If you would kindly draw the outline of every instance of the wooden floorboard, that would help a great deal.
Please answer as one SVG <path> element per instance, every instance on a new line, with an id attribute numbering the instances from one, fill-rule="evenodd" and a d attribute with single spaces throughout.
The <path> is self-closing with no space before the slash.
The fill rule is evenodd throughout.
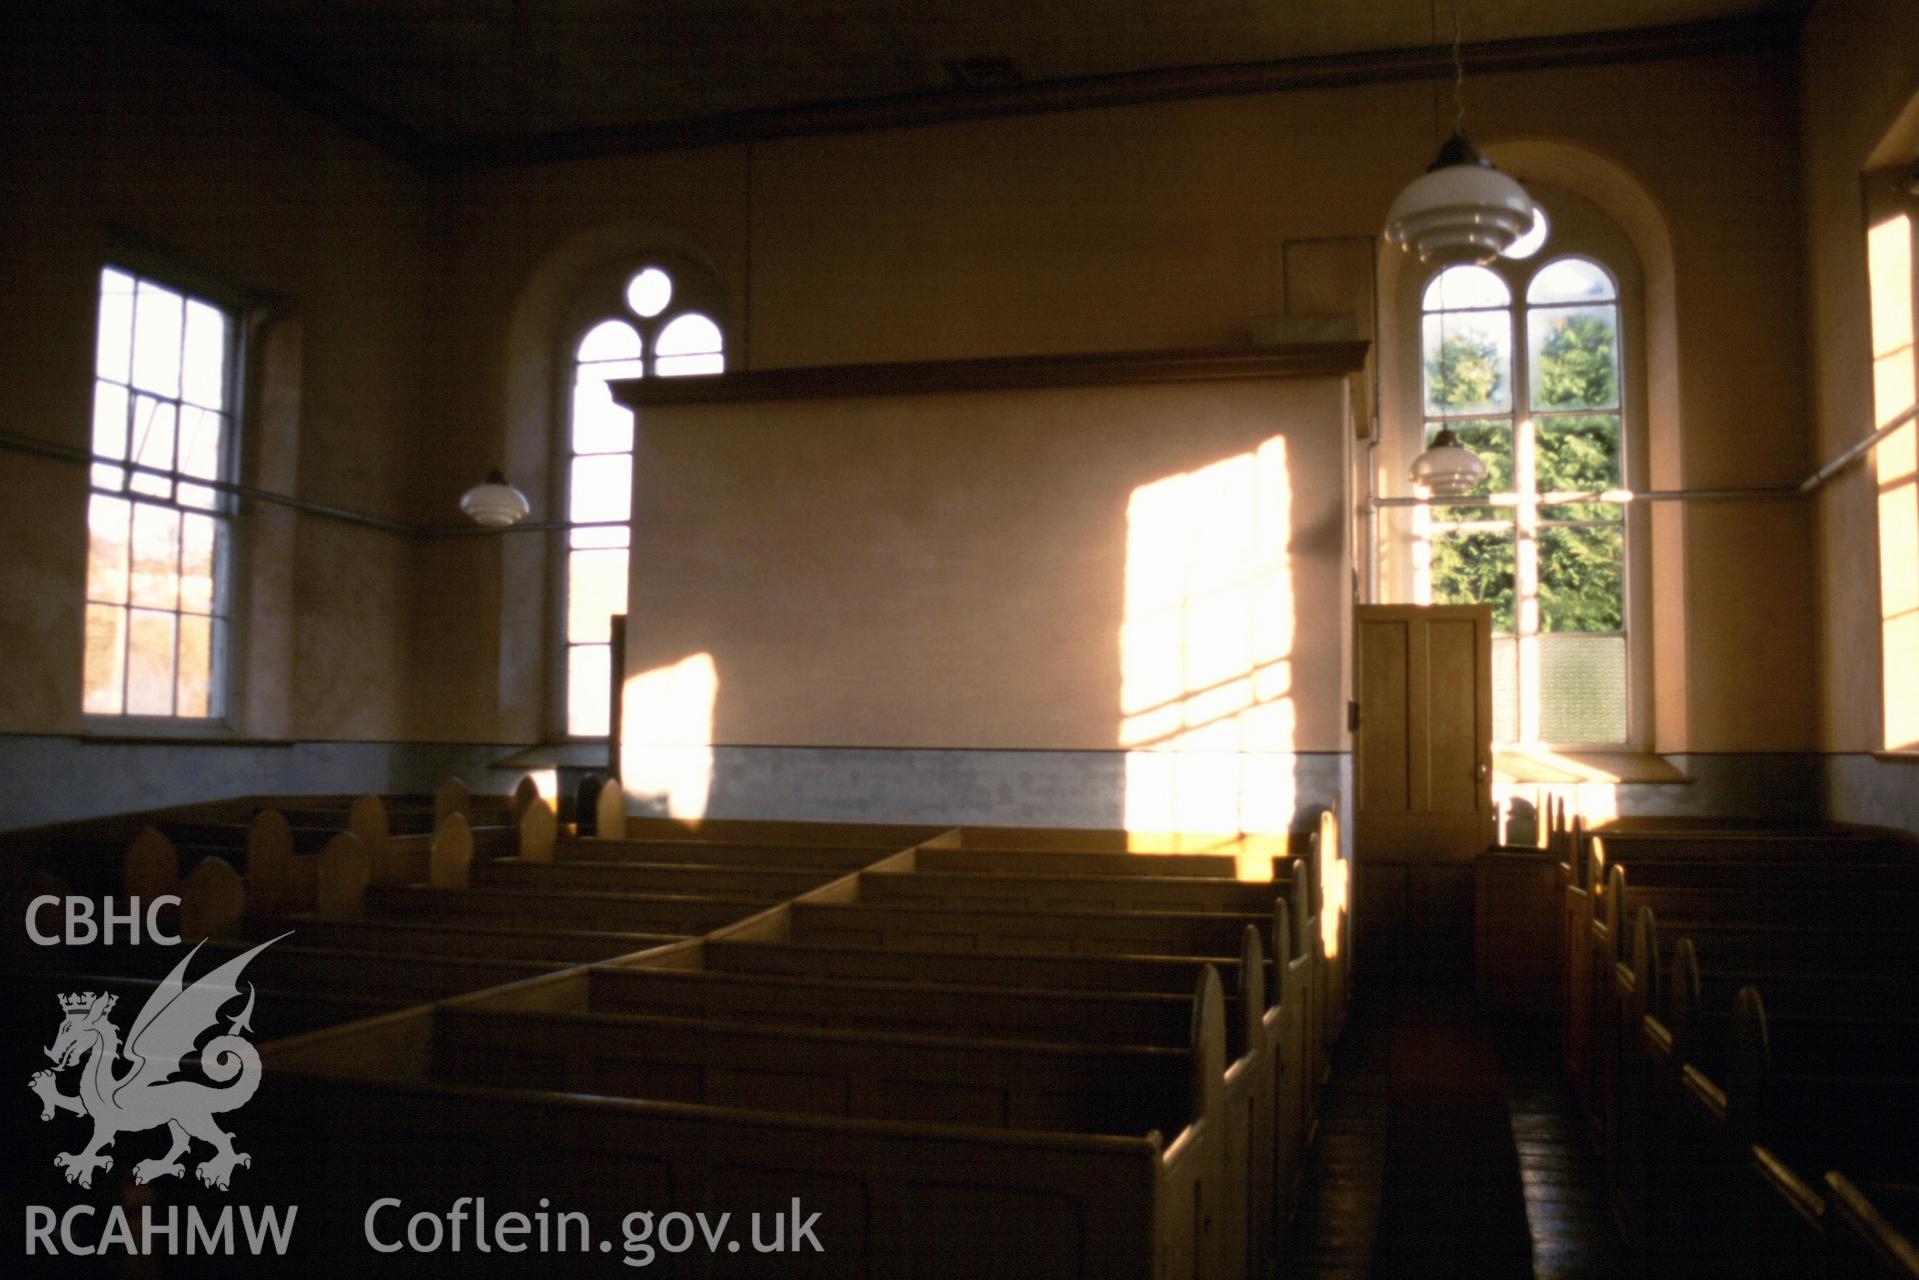
<path id="1" fill-rule="evenodd" d="M 1524 1243 L 1513 1238 L 1523 1220 L 1534 1280 L 1607 1280 L 1626 1274 L 1625 1258 L 1607 1211 L 1603 1180 L 1560 1074 L 1551 1024 L 1489 1016 L 1465 989 L 1447 986 L 1380 986 L 1358 990 L 1323 1099 L 1318 1136 L 1311 1153 L 1302 1207 L 1285 1240 L 1281 1276 L 1290 1280 L 1392 1280 L 1404 1275 L 1525 1274 Z M 1437 1154 L 1448 1141 L 1478 1145 L 1467 1177 L 1450 1174 Z M 1444 1195 L 1458 1196 L 1457 1219 L 1430 1211 Z M 1496 1132 L 1488 1111 L 1490 1087 L 1506 1121 Z M 1427 1065 L 1443 1074 L 1423 1077 Z"/>

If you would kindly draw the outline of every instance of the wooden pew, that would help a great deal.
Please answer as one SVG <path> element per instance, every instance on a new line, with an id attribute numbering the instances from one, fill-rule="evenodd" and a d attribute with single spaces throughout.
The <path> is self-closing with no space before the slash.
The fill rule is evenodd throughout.
<path id="1" fill-rule="evenodd" d="M 423 1011 L 269 1046 L 263 1090 L 248 1119 L 306 1145 L 309 1160 L 288 1163 L 268 1190 L 289 1199 L 317 1185 L 373 1186 L 385 1177 L 423 1203 L 451 1202 L 440 1189 L 512 1206 L 539 1196 L 592 1215 L 603 1233 L 635 1206 L 674 1206 L 678 1188 L 705 1187 L 705 1207 L 740 1212 L 799 1200 L 815 1212 L 833 1267 L 857 1274 L 974 1275 L 990 1269 L 1012 1239 L 1036 1274 L 1165 1277 L 1234 1274 L 1222 1270 L 1217 1149 L 1225 1127 L 1225 998 L 1211 974 L 1195 999 L 1190 1111 L 1177 1133 L 1115 1136 L 782 1114 L 709 1105 L 556 1094 L 525 1088 L 474 1088 L 433 1078 L 434 1013 Z M 308 1195 L 321 1203 L 303 1243 L 324 1258 L 362 1254 L 363 1205 Z"/>
<path id="2" fill-rule="evenodd" d="M 1244 926 L 1263 924 L 1267 916 L 1250 913 L 1100 912 L 1061 912 L 894 906 L 881 904 L 799 902 L 793 906 L 793 939 L 833 946 L 914 947 L 958 951 L 1043 952 L 1092 955 L 1132 955 L 1161 953 L 1221 957 L 1233 955 Z"/>
<path id="3" fill-rule="evenodd" d="M 926 982 L 971 984 L 979 989 L 1082 987 L 1133 992 L 1180 989 L 1206 961 L 1187 955 L 1069 955 L 984 951 L 921 951 L 895 945 L 854 946 L 790 941 L 804 936 L 807 916 L 832 910 L 831 905 L 801 902 L 733 931 L 738 938 L 707 938 L 696 950 L 669 948 L 635 960 L 634 964 L 698 966 L 729 973 L 772 972 L 818 979 L 845 978 L 903 984 Z M 1266 1051 L 1246 1057 L 1250 1106 L 1271 1123 L 1255 1122 L 1255 1149 L 1274 1154 L 1256 1156 L 1256 1242 L 1272 1242 L 1298 1202 L 1303 1154 L 1313 1124 L 1319 1030 L 1314 1019 L 1315 932 L 1297 927 L 1283 899 L 1274 907 L 1275 975 L 1278 1001 L 1264 1000 L 1266 965 L 1251 966 L 1243 951 L 1234 983 L 1242 1000 L 1256 1005 Z M 1052 921 L 1050 927 L 1078 927 L 1090 913 L 1014 913 L 1022 926 L 1029 920 Z M 1288 891 L 1302 915 L 1306 899 L 1306 880 L 1294 876 Z M 1183 943 L 1161 939 L 1151 951 L 1177 951 Z M 1090 918 L 1122 922 L 1132 917 L 1109 913 Z M 978 913 L 944 912 L 943 922 Z"/>
<path id="4" fill-rule="evenodd" d="M 1842 1172 L 1835 1170 L 1825 1174 L 1826 1203 L 1825 1226 L 1827 1276 L 1835 1280 L 1841 1277 L 1859 1277 L 1863 1280 L 1914 1280 L 1919 1277 L 1919 1247 L 1913 1243 L 1912 1229 L 1919 1221 L 1919 1197 L 1910 1185 L 1894 1193 L 1905 1211 L 1903 1230 L 1870 1194 Z"/>
<path id="5" fill-rule="evenodd" d="M 1133 1134 L 1155 1129 L 1174 1133 L 1190 1112 L 1191 1047 L 971 1038 L 920 1028 L 843 1030 L 562 1008 L 552 1002 L 576 1000 L 577 978 L 564 974 L 558 984 L 537 980 L 497 994 L 484 993 L 442 1003 L 433 1019 L 432 1072 L 436 1079 L 471 1084 L 633 1097 L 802 1114 L 927 1121 L 988 1127 Z"/>
<path id="6" fill-rule="evenodd" d="M 619 840 L 560 835 L 554 844 L 555 861 L 561 863 L 576 860 L 597 863 L 630 862 L 644 864 L 764 867 L 828 871 L 841 874 L 865 867 L 887 852 L 863 846 L 849 847 L 712 842 Z"/>
<path id="7" fill-rule="evenodd" d="M 933 839 L 948 829 L 929 825 L 716 819 L 693 821 L 623 814 L 617 781 L 601 793 L 605 797 L 599 833 L 601 839 L 611 838 L 618 829 L 621 842 L 708 843 L 871 850 L 876 855 L 894 852 Z"/>
<path id="8" fill-rule="evenodd" d="M 735 895 L 693 895 L 598 892 L 566 893 L 536 890 L 438 888 L 428 885 L 373 886 L 366 888 L 363 910 L 368 917 L 459 922 L 489 922 L 504 926 L 698 935 L 766 908 L 766 899 Z"/>
<path id="9" fill-rule="evenodd" d="M 1919 1086 L 1919 1043 L 1909 995 L 1885 975 L 1864 979 L 1845 974 L 1795 975 L 1799 1011 L 1770 1019 L 1758 988 L 1741 985 L 1727 1006 L 1703 997 L 1693 938 L 1675 944 L 1662 1009 L 1646 1014 L 1641 1045 L 1646 1083 L 1642 1096 L 1625 1099 L 1627 1109 L 1642 1109 L 1646 1146 L 1622 1173 L 1636 1189 L 1649 1254 L 1667 1263 L 1674 1274 L 1786 1274 L 1818 1246 L 1805 1238 L 1798 1219 L 1816 1216 L 1816 1198 L 1793 1170 L 1817 1172 L 1837 1161 L 1858 1159 L 1860 1168 L 1911 1177 L 1919 1127 L 1911 1122 L 1909 1099 Z M 1702 1259 L 1690 1242 L 1700 1238 L 1740 1243 Z"/>
<path id="10" fill-rule="evenodd" d="M 528 862 L 515 858 L 475 863 L 471 884 L 481 889 L 526 889 L 559 892 L 607 892 L 727 895 L 779 902 L 800 895 L 841 874 L 837 871 L 759 866 L 716 866 L 694 863 L 556 861 L 545 863 Z"/>
<path id="11" fill-rule="evenodd" d="M 599 965 L 580 974 L 575 988 L 563 994 L 585 1011 L 624 1012 L 848 1029 L 920 1026 L 996 1038 L 1033 1038 L 1049 1034 L 1067 1040 L 1179 1046 L 1190 1036 L 1191 999 L 1172 993 L 993 987 L 946 981 L 832 979 L 729 972 L 724 970 L 641 967 L 644 959 L 631 966 Z"/>
<path id="12" fill-rule="evenodd" d="M 923 869 L 862 873 L 859 880 L 861 902 L 960 908 L 1123 912 L 1234 913 L 1266 915 L 1275 896 L 1285 890 L 1285 882 L 1251 882 L 1145 875 L 936 872 Z"/>

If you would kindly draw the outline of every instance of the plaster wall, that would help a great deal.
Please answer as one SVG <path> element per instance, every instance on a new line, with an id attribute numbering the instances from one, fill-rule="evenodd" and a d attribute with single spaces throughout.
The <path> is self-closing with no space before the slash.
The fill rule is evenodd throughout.
<path id="1" fill-rule="evenodd" d="M 11 25 L 0 63 L 8 129 L 0 155 L 0 188 L 10 225 L 0 242 L 0 271 L 10 294 L 0 325 L 0 415 L 7 431 L 87 448 L 98 270 L 127 251 L 241 298 L 252 333 L 252 413 L 243 423 L 243 478 L 322 501 L 398 517 L 413 510 L 406 483 L 419 420 L 423 272 L 430 225 L 425 183 L 397 162 L 164 38 L 119 6 L 77 2 L 51 17 Z M 246 674 L 235 727 L 247 734 L 311 738 L 396 736 L 402 725 L 409 548 L 391 535 L 319 521 L 247 514 L 273 552 L 252 574 L 243 540 L 239 607 L 261 649 L 235 665 Z M 84 469 L 9 453 L 0 459 L 15 499 L 0 505 L 0 658 L 10 696 L 0 700 L 0 732 L 78 732 L 86 539 Z"/>
<path id="2" fill-rule="evenodd" d="M 640 216 L 703 249 L 734 301 L 726 321 L 734 363 L 755 367 L 1199 345 L 1245 341 L 1255 317 L 1283 310 L 1289 244 L 1321 235 L 1373 240 L 1394 193 L 1428 161 L 1438 119 L 1430 84 L 1380 84 L 961 123 L 504 170 L 468 176 L 450 198 L 458 313 L 446 351 L 459 369 L 429 407 L 446 450 L 468 470 L 504 453 L 551 505 L 552 391 L 513 386 L 520 370 L 559 363 L 552 338 L 517 323 L 551 286 L 547 263 L 605 227 L 627 226 L 630 250 L 647 247 Z M 1593 152 L 1642 183 L 1671 236 L 1673 301 L 1675 481 L 1693 485 L 1763 485 L 1797 480 L 1808 468 L 1797 219 L 1783 192 L 1796 189 L 1793 58 L 1783 50 L 1758 50 L 1707 57 L 1472 77 L 1468 85 L 1471 128 L 1483 142 L 1552 139 Z M 1658 729 L 1662 751 L 1805 750 L 1814 743 L 1811 516 L 1802 506 L 1715 508 L 1682 529 L 1683 589 L 1659 594 L 1684 602 L 1684 643 L 1661 643 L 1660 663 L 1683 662 L 1682 703 Z M 464 732 L 538 724 L 551 713 L 493 684 L 497 664 L 469 664 L 441 700 L 465 707 Z M 535 655 L 540 626 L 530 587 L 544 563 L 523 551 L 498 612 L 498 643 Z M 485 646 L 449 608 L 418 615 L 416 646 Z M 864 592 L 821 607 L 859 614 L 875 598 Z"/>
<path id="3" fill-rule="evenodd" d="M 1818 456 L 1829 458 L 1874 430 L 1869 299 L 1861 174 L 1870 168 L 1919 159 L 1919 128 L 1900 139 L 1894 129 L 1919 97 L 1919 8 L 1896 0 L 1826 0 L 1815 8 L 1806 25 L 1802 60 L 1805 100 L 1803 154 L 1812 393 Z M 1818 494 L 1821 741 L 1828 752 L 1873 752 L 1883 745 L 1876 500 L 1870 458 L 1835 477 Z"/>

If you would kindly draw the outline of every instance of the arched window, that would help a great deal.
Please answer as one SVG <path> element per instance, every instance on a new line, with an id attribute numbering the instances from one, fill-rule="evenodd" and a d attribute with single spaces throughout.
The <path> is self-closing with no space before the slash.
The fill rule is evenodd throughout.
<path id="1" fill-rule="evenodd" d="M 569 524 L 563 570 L 564 651 L 562 712 L 566 736 L 595 737 L 609 733 L 610 617 L 626 611 L 635 423 L 631 412 L 614 402 L 607 384 L 612 380 L 719 373 L 724 370 L 724 336 L 717 319 L 717 289 L 709 277 L 687 262 L 650 257 L 611 278 L 583 301 L 580 323 L 575 325 L 563 476 L 564 508 Z"/>
<path id="2" fill-rule="evenodd" d="M 1419 310 L 1419 402 L 1423 444 L 1448 427 L 1487 464 L 1488 476 L 1475 493 L 1487 502 L 1414 507 L 1413 599 L 1418 603 L 1487 603 L 1493 607 L 1494 738 L 1501 743 L 1548 743 L 1561 746 L 1618 746 L 1632 739 L 1625 488 L 1628 440 L 1620 287 L 1616 273 L 1590 255 L 1564 251 L 1539 258 L 1445 268 L 1424 283 Z"/>

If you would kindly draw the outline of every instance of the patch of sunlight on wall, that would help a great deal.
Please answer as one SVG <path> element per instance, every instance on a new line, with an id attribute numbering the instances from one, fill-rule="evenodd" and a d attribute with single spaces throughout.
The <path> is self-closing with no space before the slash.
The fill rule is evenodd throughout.
<path id="1" fill-rule="evenodd" d="M 554 803 L 557 812 L 559 800 L 558 772 L 556 768 L 543 768 L 529 771 L 526 776 L 532 781 L 539 796 Z"/>
<path id="2" fill-rule="evenodd" d="M 1884 746 L 1891 750 L 1919 746 L 1919 461 L 1918 428 L 1909 421 L 1883 440 L 1873 456 L 1877 489 L 1881 604 Z M 1915 384 L 1913 223 L 1903 214 L 1879 223 L 1868 232 L 1875 421 L 1882 428 L 1915 408 Z"/>
<path id="3" fill-rule="evenodd" d="M 1291 696 L 1295 611 L 1291 566 L 1291 499 L 1285 439 L 1275 436 L 1253 451 L 1139 487 L 1129 498 L 1124 620 L 1120 629 L 1121 709 L 1120 747 L 1127 749 L 1125 823 L 1131 848 L 1237 852 L 1242 878 L 1270 878 L 1273 854 L 1283 852 L 1294 809 L 1295 707 Z"/>
<path id="4" fill-rule="evenodd" d="M 621 752 L 621 784 L 630 806 L 636 802 L 643 813 L 687 819 L 703 818 L 709 801 L 713 772 L 713 722 L 719 679 L 712 655 L 702 652 L 674 664 L 626 677 L 623 689 Z"/>

